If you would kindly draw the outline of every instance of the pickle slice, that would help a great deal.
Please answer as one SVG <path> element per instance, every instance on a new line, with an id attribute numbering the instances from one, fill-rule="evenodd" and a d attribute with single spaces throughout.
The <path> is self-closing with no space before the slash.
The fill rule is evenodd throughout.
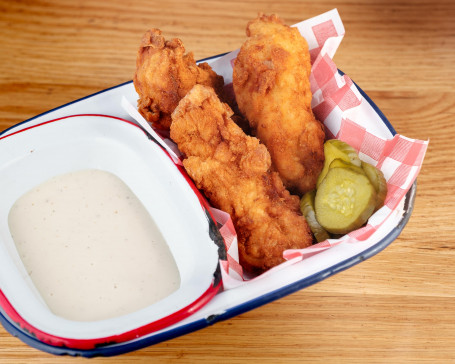
<path id="1" fill-rule="evenodd" d="M 366 174 L 366 172 L 360 167 L 349 162 L 347 162 L 341 159 L 337 158 L 332 161 L 329 166 L 329 170 L 333 168 L 347 168 L 352 170 L 355 172 L 362 174 Z"/>
<path id="2" fill-rule="evenodd" d="M 376 193 L 375 189 L 365 173 L 360 173 L 350 168 L 336 167 L 330 169 L 316 192 L 315 201 L 315 209 L 316 217 L 320 225 L 327 231 L 334 234 L 345 234 L 353 230 L 360 228 L 368 219 L 374 211 L 376 204 Z"/>
<path id="3" fill-rule="evenodd" d="M 311 190 L 313 191 L 308 192 L 304 195 L 300 201 L 300 209 L 308 224 L 317 242 L 321 242 L 330 238 L 330 236 L 326 230 L 320 225 L 316 218 L 314 206 L 314 201 L 316 193 L 316 190 Z"/>
<path id="4" fill-rule="evenodd" d="M 376 192 L 377 198 L 376 204 L 375 211 L 381 208 L 384 204 L 385 199 L 387 194 L 387 183 L 383 174 L 379 169 L 372 165 L 366 162 L 361 163 L 362 168 L 367 176 L 374 187 Z"/>
<path id="5" fill-rule="evenodd" d="M 325 160 L 323 168 L 318 178 L 317 183 L 317 188 L 319 186 L 326 175 L 329 169 L 331 162 L 335 159 L 340 159 L 359 167 L 361 166 L 361 162 L 356 150 L 348 144 L 342 141 L 335 139 L 329 139 L 324 144 L 324 150 Z"/>

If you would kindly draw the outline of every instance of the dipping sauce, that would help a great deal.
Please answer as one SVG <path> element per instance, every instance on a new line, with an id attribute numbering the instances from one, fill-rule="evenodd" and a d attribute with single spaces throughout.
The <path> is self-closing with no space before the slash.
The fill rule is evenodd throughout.
<path id="1" fill-rule="evenodd" d="M 8 221 L 11 234 L 23 263 L 32 281 L 51 311 L 61 317 L 78 321 L 91 321 L 111 318 L 137 311 L 166 297 L 180 287 L 180 276 L 176 263 L 164 239 L 152 218 L 140 201 L 123 181 L 113 174 L 99 170 L 82 170 L 55 177 L 34 188 L 18 199 L 10 210 Z"/>

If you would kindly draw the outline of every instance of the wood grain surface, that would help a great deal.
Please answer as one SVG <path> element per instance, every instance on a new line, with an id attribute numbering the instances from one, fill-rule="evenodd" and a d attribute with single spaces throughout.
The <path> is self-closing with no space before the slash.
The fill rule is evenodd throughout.
<path id="1" fill-rule="evenodd" d="M 62 0 L 0 0 L 0 131 L 47 110 L 90 94 L 132 79 L 137 48 L 143 33 L 151 27 L 161 28 L 166 37 L 179 37 L 197 59 L 237 49 L 245 38 L 245 24 L 260 11 L 279 14 L 289 25 L 337 7 L 346 28 L 346 35 L 335 57 L 338 67 L 350 76 L 377 104 L 401 135 L 431 141 L 417 184 L 417 193 L 413 214 L 403 232 L 389 247 L 372 258 L 322 282 L 242 315 L 185 336 L 113 358 L 95 358 L 94 362 L 124 363 L 181 362 L 211 363 L 238 362 L 276 363 L 280 362 L 375 363 L 455 362 L 455 31 L 455 4 L 452 0 L 416 1 L 407 0 L 365 1 L 317 1 L 295 0 L 274 1 L 118 0 Z M 84 359 L 54 356 L 29 347 L 0 327 L 0 363 L 68 363 Z"/>

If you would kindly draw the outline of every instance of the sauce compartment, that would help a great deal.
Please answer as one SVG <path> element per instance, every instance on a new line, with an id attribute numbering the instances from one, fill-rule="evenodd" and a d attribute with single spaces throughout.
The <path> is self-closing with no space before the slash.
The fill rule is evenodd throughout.
<path id="1" fill-rule="evenodd" d="M 71 347 L 88 348 L 110 341 L 120 342 L 144 335 L 179 321 L 207 303 L 218 291 L 220 284 L 217 274 L 218 260 L 218 247 L 209 235 L 209 229 L 213 224 L 195 189 L 186 179 L 165 152 L 155 143 L 147 138 L 141 129 L 124 120 L 111 117 L 91 115 L 79 115 L 44 123 L 0 139 L 0 289 L 5 299 L 2 303 L 3 310 L 11 315 L 12 311 L 43 340 Z M 102 306 L 99 315 L 89 316 L 66 315 L 52 305 L 43 288 L 34 282 L 34 275 L 27 271 L 27 258 L 22 259 L 11 233 L 8 219 L 15 203 L 25 194 L 57 176 L 64 178 L 75 178 L 84 171 L 97 174 L 98 172 L 120 184 L 124 183 L 156 225 L 158 234 L 166 244 L 178 271 L 172 278 L 179 277 L 179 284 L 165 294 L 156 302 L 149 300 L 145 307 L 137 302 L 134 308 L 102 314 Z M 62 288 L 69 290 L 68 297 L 94 292 L 85 281 L 101 281 L 107 284 L 115 284 L 106 268 L 69 281 L 72 272 L 66 272 L 67 278 L 61 280 Z M 141 266 L 129 266 L 117 258 L 114 269 L 122 272 L 116 277 L 126 282 L 137 279 L 141 269 L 145 268 L 146 275 L 150 273 L 144 265 L 147 259 L 139 261 Z M 98 252 L 99 263 L 110 255 L 109 244 L 105 244 Z M 74 264 L 82 264 L 84 258 L 74 253 Z M 118 242 L 112 245 L 120 259 L 117 251 L 122 246 Z M 64 258 L 57 256 L 52 260 L 54 265 Z M 40 261 L 34 269 L 39 269 L 46 262 Z M 153 283 L 152 279 L 145 282 L 144 288 Z M 164 271 L 160 270 L 160 274 L 154 273 L 159 280 Z M 81 275 L 81 271 L 76 269 L 73 275 Z M 125 286 L 122 295 L 129 291 Z M 49 251 L 39 259 L 44 260 Z M 58 268 L 52 274 L 58 274 Z"/>

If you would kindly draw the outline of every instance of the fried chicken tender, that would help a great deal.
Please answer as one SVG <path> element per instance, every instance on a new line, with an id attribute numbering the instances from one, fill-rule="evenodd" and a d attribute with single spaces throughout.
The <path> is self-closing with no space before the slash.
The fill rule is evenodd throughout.
<path id="1" fill-rule="evenodd" d="M 297 29 L 287 26 L 275 15 L 260 15 L 258 18 L 249 22 L 246 31 L 248 38 L 242 46 L 234 63 L 233 78 L 233 85 L 239 109 L 249 122 L 254 134 L 266 145 L 271 155 L 273 167 L 279 174 L 287 188 L 296 193 L 302 194 L 315 188 L 318 176 L 322 169 L 324 160 L 323 144 L 325 136 L 323 125 L 314 117 L 311 107 L 312 95 L 309 80 L 311 70 L 310 57 L 306 40 L 302 37 Z"/>
<path id="2" fill-rule="evenodd" d="M 143 36 L 136 60 L 136 70 L 133 81 L 136 90 L 139 95 L 138 110 L 146 120 L 163 129 L 169 129 L 171 122 L 171 115 L 181 98 L 196 84 L 200 84 L 213 87 L 219 95 L 223 94 L 224 78 L 216 74 L 207 63 L 197 65 L 191 52 L 185 54 L 185 49 L 181 40 L 177 38 L 166 41 L 159 29 L 151 29 Z"/>
<path id="3" fill-rule="evenodd" d="M 213 206 L 229 213 L 233 221 L 238 240 L 240 262 L 245 270 L 256 273 L 262 272 L 284 261 L 282 256 L 285 249 L 303 248 L 312 244 L 313 238 L 305 218 L 299 212 L 299 197 L 290 194 L 285 188 L 277 173 L 270 170 L 271 158 L 266 148 L 257 138 L 248 136 L 231 119 L 233 112 L 227 104 L 220 102 L 212 88 L 196 85 L 181 101 L 173 113 L 170 134 L 180 150 L 186 157 L 183 162 L 184 167 L 198 188 L 202 190 Z"/>

